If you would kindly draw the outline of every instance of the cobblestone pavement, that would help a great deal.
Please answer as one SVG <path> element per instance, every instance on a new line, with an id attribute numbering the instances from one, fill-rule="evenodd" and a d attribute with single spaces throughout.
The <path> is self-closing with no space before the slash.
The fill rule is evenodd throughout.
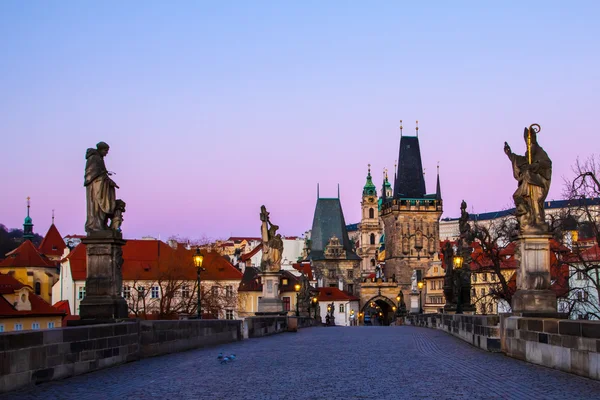
<path id="1" fill-rule="evenodd" d="M 403 326 L 399 327 L 336 327 L 303 329 L 296 333 L 289 333 L 148 359 L 11 393 L 7 399 L 199 399 L 454 399 L 600 399 L 600 382 L 523 362 L 477 349 L 443 332 L 422 328 Z M 222 365 L 215 359 L 220 351 L 238 356 L 234 362 Z"/>

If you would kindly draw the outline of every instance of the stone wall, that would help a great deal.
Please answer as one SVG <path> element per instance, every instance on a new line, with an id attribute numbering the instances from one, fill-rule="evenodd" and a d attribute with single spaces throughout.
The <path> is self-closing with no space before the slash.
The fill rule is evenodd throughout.
<path id="1" fill-rule="evenodd" d="M 249 317 L 244 320 L 244 338 L 253 338 L 271 335 L 288 331 L 288 316 L 255 316 L 253 317 Z M 298 317 L 298 328 L 303 328 L 317 325 L 316 322 L 313 318 L 303 316 Z"/>
<path id="2" fill-rule="evenodd" d="M 142 358 L 167 354 L 197 348 L 242 340 L 242 321 L 238 320 L 178 320 L 168 321 L 140 321 L 140 355 Z"/>
<path id="3" fill-rule="evenodd" d="M 502 348 L 506 355 L 533 363 L 583 376 L 594 379 L 600 379 L 600 321 L 583 321 L 563 320 L 548 318 L 528 318 L 506 315 L 501 318 Z"/>
<path id="4" fill-rule="evenodd" d="M 60 328 L 36 331 L 12 332 L 0 334 L 0 393 L 16 389 L 31 384 L 60 379 L 139 359 L 139 323 L 126 323 Z"/>
<path id="5" fill-rule="evenodd" d="M 36 331 L 9 332 L 0 334 L 0 393 L 9 391 L 32 384 L 61 379 L 147 357 L 212 345 L 242 340 L 242 320 L 187 320 L 185 321 L 138 321 L 110 324 L 70 327 Z"/>
<path id="6" fill-rule="evenodd" d="M 490 352 L 501 352 L 500 326 L 500 317 L 496 315 L 485 316 L 483 315 L 471 315 L 461 314 L 457 315 L 445 314 L 412 314 L 407 317 L 407 321 L 412 325 L 426 327 L 443 330 L 475 346 Z"/>

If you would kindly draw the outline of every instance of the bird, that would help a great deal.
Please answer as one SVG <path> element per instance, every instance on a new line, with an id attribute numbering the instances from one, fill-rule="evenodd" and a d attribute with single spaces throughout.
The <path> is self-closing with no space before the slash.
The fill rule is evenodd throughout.
<path id="1" fill-rule="evenodd" d="M 236 355 L 234 354 L 230 354 L 232 355 L 228 356 L 230 361 L 234 361 L 236 359 Z"/>
<path id="2" fill-rule="evenodd" d="M 222 352 L 220 352 L 217 358 L 217 360 L 223 360 L 223 356 Z"/>
<path id="3" fill-rule="evenodd" d="M 225 357 L 221 360 L 221 364 L 225 364 L 230 361 L 230 358 L 226 356 L 227 357 Z"/>

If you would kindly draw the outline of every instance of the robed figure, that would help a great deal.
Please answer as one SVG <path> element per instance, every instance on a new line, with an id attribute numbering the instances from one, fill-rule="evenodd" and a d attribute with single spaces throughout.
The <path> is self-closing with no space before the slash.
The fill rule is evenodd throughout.
<path id="1" fill-rule="evenodd" d="M 512 153 L 510 146 L 505 142 L 504 150 L 512 164 L 514 178 L 518 181 L 518 187 L 513 196 L 515 204 L 517 217 L 522 231 L 532 230 L 547 231 L 547 226 L 545 222 L 544 203 L 550 187 L 552 171 L 552 163 L 547 154 L 537 142 L 537 134 L 540 130 L 540 125 L 534 124 L 524 130 L 524 139 L 527 145 L 527 152 L 522 156 Z"/>
<path id="2" fill-rule="evenodd" d="M 264 205 L 262 205 L 260 214 L 261 224 L 262 253 L 261 266 L 261 270 L 265 272 L 279 272 L 281 268 L 281 263 L 283 248 L 283 243 L 281 235 L 276 233 L 279 228 L 278 226 L 271 223 L 269 217 L 269 213 Z"/>
<path id="3" fill-rule="evenodd" d="M 123 202 L 116 199 L 116 191 L 117 185 L 110 177 L 111 173 L 106 168 L 104 161 L 104 157 L 108 154 L 109 146 L 104 142 L 99 142 L 95 148 L 88 148 L 86 152 L 86 161 L 84 185 L 86 188 L 87 212 L 87 218 L 85 228 L 86 232 L 89 233 L 114 229 L 118 229 L 122 220 L 121 213 L 125 209 L 118 204 L 120 203 L 124 206 Z M 109 218 L 112 219 L 110 228 L 108 225 Z"/>

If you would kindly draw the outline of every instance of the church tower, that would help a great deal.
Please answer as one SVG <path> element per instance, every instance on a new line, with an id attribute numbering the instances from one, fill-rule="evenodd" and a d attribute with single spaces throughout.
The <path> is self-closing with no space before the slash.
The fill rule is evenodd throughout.
<path id="1" fill-rule="evenodd" d="M 439 240 L 439 222 L 442 212 L 442 203 L 439 176 L 435 194 L 426 194 L 426 190 L 421 158 L 417 124 L 416 136 L 402 136 L 402 126 L 398 162 L 392 197 L 382 202 L 381 215 L 384 224 L 385 246 L 385 272 L 387 277 L 394 274 L 398 283 L 405 296 L 410 292 L 412 270 L 422 270 L 422 277 L 433 262 L 438 262 Z"/>
<path id="2" fill-rule="evenodd" d="M 32 241 L 34 239 L 33 228 L 32 218 L 30 216 L 30 197 L 27 197 L 27 215 L 25 219 L 24 218 L 23 231 L 23 240 L 28 240 Z"/>
<path id="3" fill-rule="evenodd" d="M 380 221 L 378 200 L 376 187 L 373 183 L 369 163 L 366 183 L 363 190 L 361 205 L 361 221 L 359 225 L 360 239 L 360 245 L 359 254 L 362 258 L 361 265 L 361 275 L 368 275 L 374 272 L 377 261 L 377 254 L 382 230 Z"/>

